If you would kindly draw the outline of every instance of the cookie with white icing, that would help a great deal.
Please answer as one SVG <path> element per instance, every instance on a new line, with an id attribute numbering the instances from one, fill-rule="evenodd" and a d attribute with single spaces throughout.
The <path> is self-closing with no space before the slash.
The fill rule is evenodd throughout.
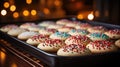
<path id="1" fill-rule="evenodd" d="M 57 51 L 57 55 L 60 56 L 81 56 L 90 55 L 91 54 L 90 50 L 85 47 L 85 46 L 78 44 L 69 44 L 71 45 L 66 45 L 61 48 Z"/>
<path id="2" fill-rule="evenodd" d="M 17 36 L 23 32 L 27 31 L 27 30 L 20 28 L 15 28 L 10 30 L 6 33 L 12 36 Z"/>
<path id="3" fill-rule="evenodd" d="M 6 25 L 0 28 L 1 31 L 4 32 L 8 32 L 9 30 L 18 28 L 18 26 L 14 24 L 8 24 L 10 25 Z"/>
<path id="4" fill-rule="evenodd" d="M 38 34 L 39 33 L 34 32 L 30 32 L 29 31 L 25 32 L 22 32 L 22 33 L 18 35 L 18 39 L 25 40 L 26 40 L 31 37 Z"/>
<path id="5" fill-rule="evenodd" d="M 45 27 L 36 25 L 37 26 L 31 26 L 27 29 L 30 31 L 33 31 L 37 32 L 42 29 L 45 29 Z"/>
<path id="6" fill-rule="evenodd" d="M 39 23 L 38 22 L 38 26 L 48 27 L 49 25 L 54 24 L 56 23 L 52 21 L 43 21 Z"/>
<path id="7" fill-rule="evenodd" d="M 112 52 L 117 50 L 117 47 L 113 44 L 115 43 L 108 41 L 105 40 L 101 41 L 94 41 L 89 43 L 86 47 L 86 48 L 91 49 L 89 50 L 93 53 L 101 53 L 108 52 Z"/>
<path id="8" fill-rule="evenodd" d="M 27 29 L 32 26 L 36 26 L 36 24 L 35 23 L 27 22 L 22 24 L 18 27 L 25 29 Z"/>
<path id="9" fill-rule="evenodd" d="M 65 45 L 63 41 L 58 39 L 48 39 L 38 45 L 37 48 L 38 48 L 45 51 L 52 52 L 57 52 L 58 49 Z"/>

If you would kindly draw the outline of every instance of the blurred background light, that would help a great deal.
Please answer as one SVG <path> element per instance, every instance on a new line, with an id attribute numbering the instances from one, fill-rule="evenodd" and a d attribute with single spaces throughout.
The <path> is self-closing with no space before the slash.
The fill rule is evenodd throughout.
<path id="1" fill-rule="evenodd" d="M 50 13 L 50 10 L 48 8 L 44 8 L 43 11 L 46 15 Z"/>
<path id="2" fill-rule="evenodd" d="M 27 5 L 28 4 L 31 4 L 32 2 L 32 0 L 26 0 Z"/>
<path id="3" fill-rule="evenodd" d="M 9 2 L 5 2 L 4 5 L 5 8 L 8 8 L 10 6 Z"/>
<path id="4" fill-rule="evenodd" d="M 11 5 L 10 7 L 10 11 L 12 11 L 12 12 L 16 10 L 16 6 L 15 5 Z"/>
<path id="5" fill-rule="evenodd" d="M 94 19 L 94 15 L 91 13 L 92 14 L 88 14 L 88 18 L 89 20 L 93 20 Z"/>
<path id="6" fill-rule="evenodd" d="M 78 14 L 77 18 L 79 19 L 83 19 L 83 15 L 82 14 Z"/>
<path id="7" fill-rule="evenodd" d="M 7 14 L 7 11 L 3 9 L 2 11 L 1 9 L 1 15 L 4 16 Z"/>
<path id="8" fill-rule="evenodd" d="M 37 13 L 37 11 L 35 10 L 31 10 L 31 15 L 35 16 Z"/>
<path id="9" fill-rule="evenodd" d="M 14 12 L 13 15 L 14 18 L 18 18 L 19 17 L 19 13 L 18 12 Z"/>
<path id="10" fill-rule="evenodd" d="M 53 3 L 57 6 L 58 6 L 62 3 L 58 0 L 57 0 Z"/>
<path id="11" fill-rule="evenodd" d="M 24 16 L 28 16 L 29 15 L 29 11 L 28 10 L 24 10 L 23 13 Z"/>

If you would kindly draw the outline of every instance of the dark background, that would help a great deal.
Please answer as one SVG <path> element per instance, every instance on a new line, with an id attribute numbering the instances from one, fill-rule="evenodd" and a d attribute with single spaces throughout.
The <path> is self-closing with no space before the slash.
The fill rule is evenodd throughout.
<path id="1" fill-rule="evenodd" d="M 20 13 L 20 15 L 17 19 L 12 17 L 13 12 L 10 11 L 9 8 L 6 9 L 8 12 L 6 16 L 2 16 L 0 13 L 0 18 L 1 22 L 5 22 L 22 21 L 35 21 L 41 19 L 54 18 L 58 18 L 70 16 L 77 16 L 79 12 L 80 13 L 83 13 L 84 16 L 85 13 L 83 12 L 91 11 L 95 12 L 94 13 L 95 18 L 93 20 L 97 21 L 101 21 L 107 23 L 120 25 L 120 10 L 119 5 L 120 7 L 119 3 L 120 4 L 119 0 L 44 0 L 45 3 L 41 4 L 41 0 L 32 0 L 32 3 L 28 5 L 29 4 L 26 4 L 25 0 L 12 0 L 16 6 L 17 7 L 16 11 Z M 25 9 L 29 10 L 29 11 L 33 9 L 37 10 L 38 13 L 37 13 L 36 17 L 31 16 L 31 15 L 27 17 L 25 17 L 22 15 L 22 11 Z M 3 4 L 3 3 L 7 1 L 8 2 L 11 0 L 1 0 L 0 5 L 0 10 L 4 9 Z M 50 12 L 50 13 L 46 15 L 43 10 L 45 8 L 47 8 Z M 56 6 L 54 3 L 57 1 L 60 1 L 58 2 L 61 3 Z M 96 16 L 96 11 L 100 12 L 99 13 L 99 16 Z M 85 20 L 89 20 L 87 19 L 85 18 Z"/>

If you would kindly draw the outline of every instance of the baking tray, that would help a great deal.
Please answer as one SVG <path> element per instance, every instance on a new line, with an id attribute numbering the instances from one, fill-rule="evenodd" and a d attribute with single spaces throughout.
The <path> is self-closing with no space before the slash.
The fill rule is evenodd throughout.
<path id="1" fill-rule="evenodd" d="M 59 56 L 53 53 L 49 53 L 41 50 L 37 48 L 34 46 L 28 44 L 24 41 L 17 39 L 19 38 L 13 37 L 11 36 L 6 33 L 0 31 L 0 38 L 1 38 L 7 41 L 13 45 L 11 46 L 14 46 L 20 49 L 21 50 L 26 52 L 39 59 L 45 63 L 50 67 L 69 67 L 67 66 L 71 67 L 90 66 L 99 67 L 97 66 L 112 65 L 119 65 L 119 62 L 118 62 L 120 59 L 120 50 L 119 50 L 115 52 L 111 52 L 99 54 L 95 54 L 84 56 L 77 56 L 69 57 Z M 103 22 L 89 21 L 83 20 L 79 20 L 75 18 L 65 18 L 64 19 L 75 20 L 82 21 L 84 24 L 84 22 L 86 23 L 90 23 L 92 25 L 100 25 L 104 26 L 109 29 L 120 29 L 120 26 L 118 25 L 108 24 Z M 56 19 L 47 19 L 35 21 L 35 23 L 37 23 L 41 21 L 50 20 L 55 21 L 59 19 L 63 19 L 63 18 L 58 18 Z M 17 22 L 13 22 L 13 24 L 23 24 L 18 22 Z M 1 23 L 0 25 L 2 26 L 7 24 L 9 23 Z M 11 22 L 10 24 L 12 24 Z"/>

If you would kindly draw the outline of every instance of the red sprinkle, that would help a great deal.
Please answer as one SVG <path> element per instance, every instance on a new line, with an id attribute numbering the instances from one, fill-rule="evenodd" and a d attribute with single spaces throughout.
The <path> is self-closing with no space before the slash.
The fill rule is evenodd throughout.
<path id="1" fill-rule="evenodd" d="M 115 29 L 113 30 L 109 30 L 108 32 L 112 34 L 119 34 L 120 36 L 120 29 Z"/>
<path id="2" fill-rule="evenodd" d="M 112 42 L 103 40 L 104 41 L 94 41 L 89 43 L 91 44 L 93 48 L 98 47 L 96 48 L 100 50 L 102 47 L 105 51 L 106 46 L 108 48 L 110 48 L 113 43 Z"/>
<path id="3" fill-rule="evenodd" d="M 39 41 L 40 42 L 46 40 L 44 39 L 48 39 L 48 36 L 40 34 L 38 35 L 36 35 L 30 38 L 34 41 L 35 39 L 35 41 Z"/>
<path id="4" fill-rule="evenodd" d="M 54 33 L 56 32 L 56 29 L 46 29 L 46 31 Z"/>
<path id="5" fill-rule="evenodd" d="M 87 42 L 85 41 L 90 42 L 90 39 L 88 37 L 79 35 L 75 35 L 77 36 L 72 36 L 67 39 L 68 41 L 72 41 L 74 45 L 74 43 L 80 44 L 78 43 L 85 43 Z"/>
<path id="6" fill-rule="evenodd" d="M 58 44 L 63 45 L 63 41 L 58 39 L 47 39 L 42 43 L 45 43 L 46 46 L 51 46 L 49 47 L 56 46 L 55 44 Z"/>

